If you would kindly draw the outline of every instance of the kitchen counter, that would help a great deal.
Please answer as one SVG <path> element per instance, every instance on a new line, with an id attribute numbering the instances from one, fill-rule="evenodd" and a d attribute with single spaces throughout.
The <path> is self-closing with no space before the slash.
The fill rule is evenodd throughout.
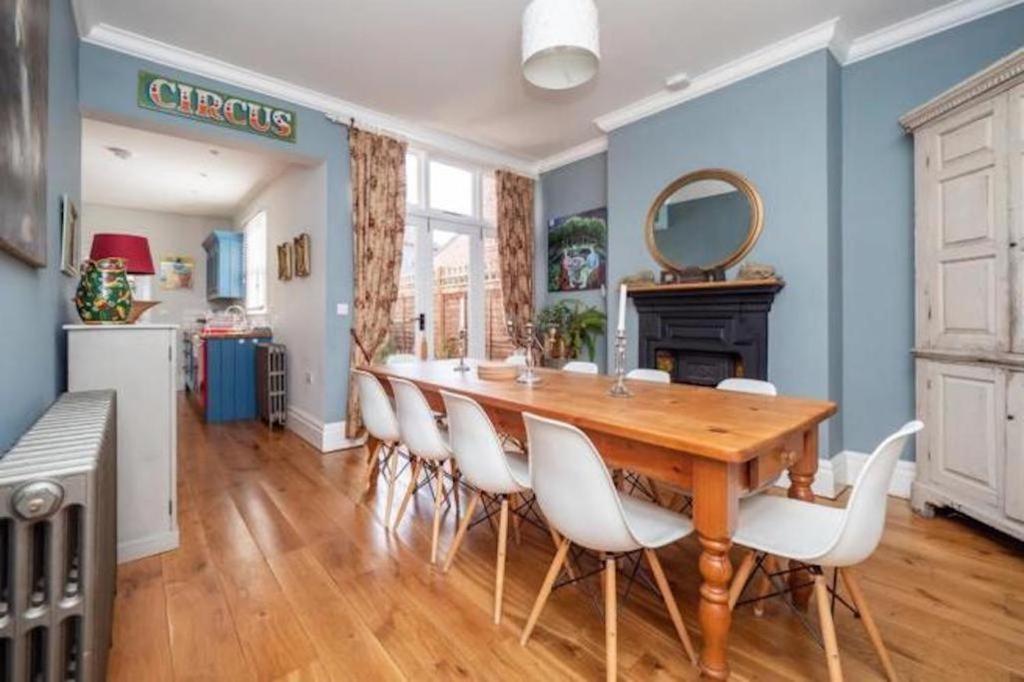
<path id="1" fill-rule="evenodd" d="M 261 338 L 273 336 L 270 328 L 266 327 L 258 327 L 248 331 L 233 331 L 221 332 L 201 331 L 198 335 L 201 339 L 248 338 Z"/>

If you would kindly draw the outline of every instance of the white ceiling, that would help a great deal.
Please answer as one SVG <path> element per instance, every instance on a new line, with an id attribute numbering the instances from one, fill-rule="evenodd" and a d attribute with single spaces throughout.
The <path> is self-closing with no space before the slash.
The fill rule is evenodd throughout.
<path id="1" fill-rule="evenodd" d="M 288 163 L 274 157 L 90 119 L 84 119 L 82 141 L 82 198 L 84 202 L 189 215 L 231 217 L 245 198 L 284 170 Z M 110 151 L 111 147 L 127 150 L 131 155 L 125 160 Z"/>
<path id="2" fill-rule="evenodd" d="M 285 2 L 242 0 L 174 0 L 77 0 L 82 34 L 101 23 L 186 49 L 531 160 L 540 160 L 599 136 L 594 119 L 663 90 L 665 78 L 685 71 L 691 78 L 839 16 L 841 36 L 850 40 L 943 5 L 947 0 L 596 0 L 600 14 L 602 61 L 597 79 L 572 91 L 542 91 L 526 83 L 519 68 L 520 18 L 528 0 L 293 0 Z"/>

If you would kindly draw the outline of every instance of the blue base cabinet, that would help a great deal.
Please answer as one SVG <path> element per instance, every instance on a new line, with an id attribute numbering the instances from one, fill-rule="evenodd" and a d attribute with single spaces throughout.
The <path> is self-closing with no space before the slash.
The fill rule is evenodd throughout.
<path id="1" fill-rule="evenodd" d="M 207 254 L 207 300 L 240 299 L 245 297 L 244 264 L 244 233 L 225 230 L 214 230 L 203 244 Z"/>
<path id="2" fill-rule="evenodd" d="M 205 420 L 210 423 L 256 419 L 257 413 L 255 351 L 256 344 L 272 341 L 270 336 L 236 338 L 208 338 L 205 342 Z"/>

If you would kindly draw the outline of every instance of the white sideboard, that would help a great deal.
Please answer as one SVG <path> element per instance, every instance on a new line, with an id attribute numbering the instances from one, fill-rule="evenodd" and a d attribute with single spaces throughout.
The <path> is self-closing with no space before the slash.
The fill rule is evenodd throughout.
<path id="1" fill-rule="evenodd" d="M 178 329 L 176 325 L 136 324 L 132 325 L 67 325 L 68 391 L 114 389 L 117 394 L 117 546 L 118 560 L 122 562 L 174 549 L 179 545 L 176 493 L 177 441 L 176 368 Z"/>

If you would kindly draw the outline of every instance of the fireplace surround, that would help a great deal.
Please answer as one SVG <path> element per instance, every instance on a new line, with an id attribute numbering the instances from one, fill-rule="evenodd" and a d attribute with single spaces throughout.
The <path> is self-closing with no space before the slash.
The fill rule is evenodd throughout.
<path id="1" fill-rule="evenodd" d="M 634 300 L 639 316 L 639 367 L 663 369 L 669 372 L 674 382 L 714 386 L 724 378 L 743 377 L 766 380 L 768 364 L 768 315 L 775 297 L 785 284 L 779 278 L 768 280 L 715 282 L 631 287 L 628 294 Z"/>

